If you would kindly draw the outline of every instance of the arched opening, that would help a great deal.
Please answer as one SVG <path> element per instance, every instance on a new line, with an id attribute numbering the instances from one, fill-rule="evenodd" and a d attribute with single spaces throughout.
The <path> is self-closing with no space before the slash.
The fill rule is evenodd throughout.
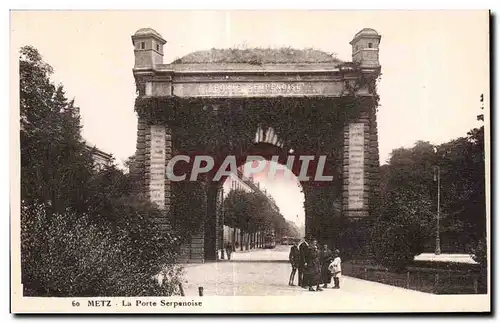
<path id="1" fill-rule="evenodd" d="M 240 176 L 228 174 L 218 178 L 220 180 L 210 182 L 207 192 L 207 209 L 203 235 L 204 253 L 205 260 L 216 260 L 220 258 L 220 251 L 226 242 L 238 243 L 240 250 L 245 250 L 256 244 L 255 234 L 258 234 L 260 245 L 281 243 L 283 237 L 301 238 L 305 235 L 310 235 L 322 243 L 333 245 L 335 241 L 335 231 L 333 227 L 338 227 L 338 223 L 334 221 L 340 219 L 340 196 L 336 196 L 332 189 L 332 184 L 339 181 L 327 182 L 316 181 L 314 173 L 317 169 L 318 161 L 312 161 L 304 167 L 304 162 L 296 155 L 293 148 L 280 146 L 265 141 L 252 144 L 243 152 L 236 156 L 223 156 L 223 158 L 233 157 Z M 224 217 L 223 211 L 224 200 L 229 192 L 243 186 L 257 185 L 256 182 L 261 182 L 251 190 L 258 191 L 266 189 L 267 199 L 278 205 L 277 210 L 278 217 L 283 219 L 280 232 L 261 232 L 256 226 L 245 227 L 245 223 L 231 224 Z M 298 224 L 300 234 L 296 234 L 287 227 L 287 221 Z M 258 157 L 263 164 L 259 167 L 256 161 L 249 165 L 248 159 Z M 223 229 L 223 222 L 233 230 L 233 237 L 229 239 L 228 228 Z M 221 161 L 215 161 L 215 169 L 221 168 L 227 170 Z M 248 173 L 252 173 L 253 183 L 249 182 Z M 338 205 L 338 212 L 334 211 L 334 205 Z M 275 202 L 278 197 L 280 206 Z M 224 241 L 224 231 L 226 236 Z"/>
<path id="2" fill-rule="evenodd" d="M 177 225 L 182 231 L 184 239 L 181 249 L 181 258 L 196 261 L 213 261 L 219 258 L 218 251 L 222 244 L 221 204 L 223 184 L 229 174 L 217 176 L 218 170 L 243 166 L 251 155 L 286 166 L 300 181 L 304 196 L 305 234 L 314 237 L 320 244 L 337 245 L 345 217 L 366 214 L 369 201 L 365 193 L 367 186 L 363 184 L 353 188 L 348 178 L 352 153 L 346 147 L 351 147 L 350 130 L 346 125 L 363 105 L 352 99 L 290 98 L 284 99 L 268 98 L 194 99 L 176 98 L 171 101 L 166 109 L 171 109 L 172 116 L 170 121 L 171 145 L 168 150 L 170 162 L 179 157 L 187 157 L 186 161 L 175 163 L 175 173 L 188 175 L 182 182 L 172 182 L 169 200 L 172 205 L 172 213 Z M 350 194 L 356 189 L 359 193 L 358 200 L 363 198 L 363 209 L 349 209 Z M 370 148 L 367 141 L 369 127 L 359 121 L 357 136 L 363 136 L 363 149 Z M 357 168 L 359 178 L 367 176 L 367 171 Z M 205 167 L 207 171 L 199 172 L 200 167 Z M 211 161 L 199 164 L 205 158 Z M 228 157 L 232 159 L 231 163 L 226 163 Z M 289 159 L 294 159 L 290 166 Z"/>
<path id="3" fill-rule="evenodd" d="M 221 187 L 222 192 L 221 196 L 222 200 L 220 204 L 223 209 L 218 214 L 222 215 L 218 245 L 218 253 L 223 257 L 225 252 L 221 250 L 229 244 L 236 251 L 243 251 L 257 249 L 275 249 L 276 253 L 266 254 L 255 252 L 252 257 L 244 257 L 255 260 L 263 260 L 262 256 L 276 260 L 282 260 L 286 259 L 289 247 L 288 245 L 303 238 L 305 234 L 305 225 L 304 194 L 299 180 L 286 166 L 271 160 L 247 162 L 239 166 L 238 173 L 227 177 Z"/>

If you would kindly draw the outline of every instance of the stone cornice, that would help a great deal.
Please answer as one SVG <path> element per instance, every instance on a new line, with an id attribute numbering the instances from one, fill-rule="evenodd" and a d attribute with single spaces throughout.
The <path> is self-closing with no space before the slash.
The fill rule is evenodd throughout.
<path id="1" fill-rule="evenodd" d="M 343 74 L 351 72 L 357 73 L 361 72 L 366 73 L 378 73 L 379 68 L 355 68 L 346 63 L 339 64 L 335 63 L 314 63 L 308 64 L 304 63 L 292 64 L 269 64 L 257 65 L 237 63 L 227 63 L 223 64 L 159 64 L 152 67 L 133 69 L 134 75 L 146 75 L 146 74 L 158 76 L 163 75 L 205 75 L 257 75 L 261 76 L 284 75 L 322 75 Z"/>
<path id="2" fill-rule="evenodd" d="M 151 68 L 138 68 L 133 70 L 136 83 L 147 84 L 146 91 L 140 95 L 153 96 L 162 96 L 166 95 L 212 97 L 217 96 L 227 97 L 268 96 L 329 96 L 336 97 L 344 95 L 346 88 L 345 81 L 354 82 L 363 74 L 375 77 L 379 74 L 380 68 L 376 67 L 370 68 L 361 67 L 351 62 L 345 63 L 330 63 L 268 64 L 258 65 L 234 63 L 216 64 L 159 64 Z M 361 89 L 360 95 L 372 95 L 363 89 Z"/>

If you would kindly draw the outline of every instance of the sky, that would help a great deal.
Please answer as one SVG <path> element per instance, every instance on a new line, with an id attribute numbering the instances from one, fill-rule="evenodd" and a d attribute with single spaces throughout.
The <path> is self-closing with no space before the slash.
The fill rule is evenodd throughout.
<path id="1" fill-rule="evenodd" d="M 488 12 L 484 11 L 204 11 L 43 11 L 11 12 L 11 59 L 15 64 L 20 46 L 31 45 L 37 48 L 43 57 L 54 69 L 53 81 L 64 84 L 68 98 L 74 98 L 81 111 L 84 138 L 101 149 L 114 155 L 119 164 L 135 153 L 137 120 L 134 110 L 135 88 L 133 75 L 134 53 L 130 36 L 142 27 L 152 27 L 166 39 L 164 63 L 168 63 L 191 52 L 213 48 L 272 47 L 314 48 L 335 53 L 340 60 L 351 61 L 351 47 L 348 43 L 358 31 L 366 27 L 375 29 L 382 37 L 380 45 L 380 59 L 382 75 L 378 90 L 381 105 L 377 117 L 381 165 L 387 161 L 393 148 L 410 147 L 419 139 L 438 144 L 466 134 L 469 130 L 479 125 L 475 118 L 479 111 L 479 95 L 489 93 L 489 77 Z M 264 177 L 258 179 L 273 196 L 285 217 L 295 221 L 298 215 L 303 223 L 302 193 L 294 181 L 268 181 Z"/>

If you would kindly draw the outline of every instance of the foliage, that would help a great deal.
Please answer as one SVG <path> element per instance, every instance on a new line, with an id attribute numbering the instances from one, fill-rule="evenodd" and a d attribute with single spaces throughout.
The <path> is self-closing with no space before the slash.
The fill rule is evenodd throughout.
<path id="1" fill-rule="evenodd" d="M 128 173 L 132 174 L 135 172 L 136 168 L 136 156 L 135 154 L 131 156 L 130 156 L 124 161 L 124 165 L 126 168 L 128 172 Z"/>
<path id="2" fill-rule="evenodd" d="M 257 65 L 269 63 L 279 64 L 280 63 L 340 63 L 341 61 L 331 54 L 318 50 L 312 48 L 299 50 L 287 47 L 275 49 L 269 48 L 260 48 L 238 49 L 233 48 L 225 49 L 214 49 L 194 52 L 174 61 L 173 64 L 224 63 L 248 63 Z"/>
<path id="3" fill-rule="evenodd" d="M 128 232 L 126 228 L 114 229 L 112 227 L 93 224 L 89 216 L 68 216 L 68 214 L 55 214 L 48 226 L 39 218 L 22 213 L 24 251 L 23 254 L 26 266 L 23 277 L 26 296 L 77 296 L 81 297 L 104 296 L 165 296 L 174 293 L 178 285 L 179 275 L 173 275 L 169 277 L 174 284 L 163 284 L 161 288 L 153 278 L 156 273 L 166 270 L 175 271 L 177 266 L 170 264 L 161 267 L 161 262 L 169 259 L 169 250 L 165 250 L 163 246 L 168 244 L 161 243 L 157 234 L 144 240 L 139 234 L 152 233 L 151 230 L 141 230 L 146 232 Z"/>
<path id="4" fill-rule="evenodd" d="M 387 195 L 385 202 L 383 206 L 384 213 L 378 220 L 373 230 L 372 241 L 371 245 L 374 257 L 380 263 L 395 269 L 404 269 L 407 265 L 413 261 L 414 257 L 424 251 L 424 245 L 431 235 L 434 227 L 433 222 L 433 218 L 432 205 L 427 197 L 414 191 L 401 190 L 392 192 Z"/>
<path id="5" fill-rule="evenodd" d="M 246 156 L 257 153 L 267 159 L 276 154 L 280 156 L 280 163 L 285 163 L 291 148 L 294 155 L 327 156 L 323 175 L 334 176 L 333 182 L 314 182 L 314 176 L 309 176 L 310 180 L 302 185 L 311 186 L 311 193 L 306 195 L 306 214 L 314 214 L 319 218 L 329 218 L 335 205 L 330 202 L 332 196 L 339 196 L 342 188 L 344 129 L 345 124 L 358 118 L 363 111 L 369 116 L 375 113 L 378 106 L 378 96 L 376 92 L 376 80 L 364 75 L 356 64 L 344 64 L 347 72 L 356 76 L 356 81 L 346 83 L 345 92 L 339 97 L 314 96 L 316 97 L 231 98 L 169 97 L 151 97 L 140 94 L 136 99 L 135 110 L 140 118 L 148 123 L 166 124 L 172 132 L 173 155 L 181 154 L 190 155 L 208 155 L 214 158 L 215 166 L 212 173 L 206 174 L 209 179 L 229 154 L 237 157 L 237 166 L 244 164 Z M 179 211 L 197 199 L 205 199 L 202 194 L 196 197 L 187 193 L 183 194 L 173 193 L 172 203 L 179 206 L 173 209 L 173 216 L 178 218 L 191 213 L 187 210 Z M 271 128 L 283 147 L 266 147 L 255 145 L 254 141 L 257 129 L 262 129 L 265 134 Z M 374 95 L 370 97 L 357 95 L 359 88 L 367 88 Z M 286 227 L 286 221 L 279 220 L 275 225 L 283 232 Z M 300 171 L 300 163 L 295 163 L 291 171 L 297 175 Z M 310 165 L 309 171 L 315 169 L 314 160 Z"/>
<path id="6" fill-rule="evenodd" d="M 133 179 L 112 166 L 99 171 L 95 168 L 91 154 L 81 137 L 79 117 L 73 102 L 66 99 L 62 86 L 54 86 L 49 79 L 53 69 L 42 60 L 41 56 L 35 48 L 28 46 L 22 48 L 20 59 L 21 147 L 21 255 L 22 279 L 25 295 L 34 296 L 124 296 L 169 295 L 175 292 L 181 274 L 173 264 L 179 240 L 161 228 L 157 222 L 166 219 L 166 215 L 141 196 L 131 194 L 136 184 Z M 161 271 L 169 275 L 161 287 L 152 278 Z"/>
<path id="7" fill-rule="evenodd" d="M 273 209 L 267 197 L 257 192 L 246 192 L 242 190 L 231 190 L 224 201 L 224 224 L 234 228 L 238 228 L 246 232 L 252 233 L 260 231 L 267 231 L 272 228 L 276 233 L 278 237 L 285 236 L 295 236 L 297 233 L 278 211 Z"/>
<path id="8" fill-rule="evenodd" d="M 284 97 L 260 99 L 256 98 L 235 98 L 227 99 L 170 97 L 166 98 L 146 97 L 137 97 L 136 102 L 136 110 L 140 117 L 150 121 L 167 123 L 173 132 L 174 147 L 181 152 L 209 153 L 213 156 L 224 156 L 228 154 L 238 155 L 248 150 L 254 139 L 257 129 L 261 128 L 265 131 L 269 128 L 273 128 L 276 134 L 286 147 L 292 147 L 295 151 L 314 155 L 320 153 L 335 156 L 341 152 L 342 145 L 339 139 L 343 132 L 345 120 L 358 116 L 363 107 L 362 98 L 348 97 L 334 99 L 323 97 L 312 98 L 308 97 L 300 98 L 292 98 Z"/>
<path id="9" fill-rule="evenodd" d="M 337 239 L 332 247 L 338 249 L 342 250 L 343 260 L 356 259 L 365 259 L 371 256 L 370 242 L 371 234 L 372 236 L 373 225 L 372 221 L 360 219 L 344 219 L 344 221 L 339 221 L 337 226 L 341 229 Z"/>
<path id="10" fill-rule="evenodd" d="M 440 191 L 440 235 L 444 249 L 460 252 L 467 250 L 485 235 L 486 229 L 485 176 L 484 147 L 484 128 L 480 127 L 470 131 L 467 137 L 458 138 L 435 147 L 426 142 L 419 142 L 413 147 L 409 149 L 402 148 L 394 150 L 389 164 L 383 167 L 382 186 L 382 191 L 385 196 L 394 190 L 415 192 L 427 197 L 432 204 L 433 213 L 437 212 L 437 166 L 439 167 Z"/>
<path id="11" fill-rule="evenodd" d="M 381 214 L 373 235 L 374 254 L 379 261 L 390 266 L 403 267 L 416 255 L 424 251 L 434 251 L 435 246 L 438 185 L 439 178 L 440 212 L 440 225 L 441 251 L 446 252 L 462 252 L 474 246 L 472 253 L 481 261 L 486 260 L 485 238 L 486 226 L 484 139 L 484 126 L 470 130 L 467 135 L 436 146 L 420 141 L 411 148 L 401 148 L 393 150 L 388 165 L 381 166 L 381 189 L 384 202 L 381 208 Z"/>
<path id="12" fill-rule="evenodd" d="M 171 215 L 173 219 L 174 229 L 178 237 L 181 237 L 183 242 L 189 241 L 193 234 L 199 233 L 202 230 L 206 215 L 207 203 L 206 194 L 207 194 L 205 186 L 200 182 L 191 182 L 184 181 L 180 182 L 171 182 L 172 200 L 172 210 Z"/>
<path id="13" fill-rule="evenodd" d="M 81 139 L 79 120 L 74 104 L 65 98 L 62 86 L 54 86 L 50 81 L 49 77 L 52 72 L 52 68 L 41 60 L 39 53 L 32 47 L 22 47 L 20 61 L 20 72 L 21 160 L 21 196 L 24 203 L 35 208 L 43 207 L 47 209 L 48 214 L 63 210 L 70 206 L 82 210 L 81 188 L 91 176 L 93 169 L 90 152 L 85 149 L 85 145 Z"/>
<path id="14" fill-rule="evenodd" d="M 373 230 L 371 247 L 376 260 L 385 265 L 398 269 L 402 269 L 413 260 L 415 256 L 423 252 L 425 245 L 431 238 L 435 228 L 433 207 L 434 203 L 431 196 L 432 189 L 435 184 L 433 183 L 434 151 L 433 146 L 427 142 L 418 141 L 411 149 L 402 148 L 393 150 L 389 164 L 383 171 L 382 195 L 383 199 L 381 207 L 381 213 Z"/>
<path id="15" fill-rule="evenodd" d="M 478 280 L 478 288 L 481 293 L 487 293 L 488 289 L 488 253 L 487 242 L 486 237 L 481 238 L 473 247 L 470 252 L 471 255 L 474 261 L 478 263 L 480 268 Z"/>
<path id="16" fill-rule="evenodd" d="M 485 238 L 481 238 L 472 249 L 471 251 L 471 255 L 474 261 L 480 264 L 483 268 L 487 268 L 488 257 L 487 246 L 487 242 Z"/>

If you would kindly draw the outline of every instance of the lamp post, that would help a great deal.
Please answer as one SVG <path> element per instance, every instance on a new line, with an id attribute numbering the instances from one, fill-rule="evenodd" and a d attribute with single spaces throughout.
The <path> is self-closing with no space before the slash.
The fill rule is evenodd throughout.
<path id="1" fill-rule="evenodd" d="M 223 185 L 220 190 L 220 195 L 221 193 L 220 199 L 221 223 L 222 231 L 220 240 L 221 252 L 221 260 L 225 260 L 224 253 L 224 209 L 224 190 Z"/>
<path id="2" fill-rule="evenodd" d="M 436 165 L 435 167 L 434 165 L 434 181 L 437 181 L 437 211 L 436 230 L 435 252 L 436 256 L 441 254 L 440 239 L 440 167 Z"/>

